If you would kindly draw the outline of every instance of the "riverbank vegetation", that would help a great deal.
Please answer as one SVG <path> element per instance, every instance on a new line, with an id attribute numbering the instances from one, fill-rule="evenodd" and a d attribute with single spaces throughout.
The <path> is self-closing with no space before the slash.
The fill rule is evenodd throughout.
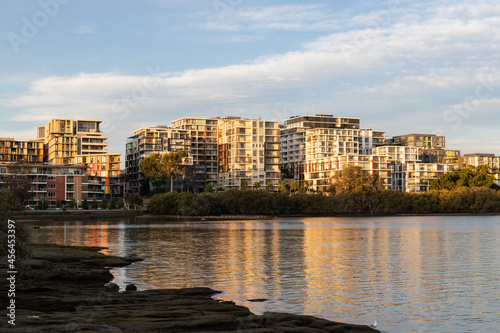
<path id="1" fill-rule="evenodd" d="M 377 174 L 369 174 L 358 166 L 350 165 L 331 178 L 329 191 L 325 193 L 307 193 L 307 186 L 301 186 L 301 190 L 296 193 L 291 193 L 284 189 L 278 193 L 255 190 L 229 190 L 221 192 L 207 192 L 198 194 L 173 192 L 154 195 L 148 203 L 148 211 L 153 214 L 193 216 L 204 216 L 228 214 L 257 215 L 293 215 L 297 214 L 315 216 L 352 215 L 432 214 L 443 213 L 459 213 L 477 214 L 500 213 L 500 193 L 486 167 L 473 167 L 443 175 L 432 183 L 432 190 L 424 193 L 410 193 L 382 189 L 382 184 Z M 292 184 L 291 191 L 298 189 L 298 184 Z"/>
<path id="2" fill-rule="evenodd" d="M 287 193 L 275 193 L 266 191 L 238 190 L 230 190 L 222 192 L 193 194 L 193 193 L 168 193 L 153 195 L 148 204 L 148 211 L 153 214 L 193 216 L 204 216 L 228 214 L 273 215 L 286 215 L 299 214 L 317 216 L 349 215 L 351 214 L 366 215 L 458 213 L 472 213 L 476 214 L 493 213 L 500 213 L 500 192 L 493 189 L 481 187 L 463 187 L 456 190 L 433 190 L 423 193 L 410 193 L 388 190 L 334 194 L 313 194 L 299 193 L 291 195 Z"/>

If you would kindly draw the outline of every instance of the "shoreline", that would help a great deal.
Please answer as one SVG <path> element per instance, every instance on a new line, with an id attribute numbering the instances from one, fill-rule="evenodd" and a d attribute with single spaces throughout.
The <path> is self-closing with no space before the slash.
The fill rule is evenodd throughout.
<path id="1" fill-rule="evenodd" d="M 123 267 L 143 259 L 135 257 L 120 257 L 105 255 L 99 252 L 105 248 L 93 247 L 74 247 L 46 244 L 40 245 L 28 244 L 32 255 L 19 264 L 16 288 L 16 326 L 10 326 L 5 319 L 0 326 L 0 331 L 7 329 L 13 332 L 38 331 L 62 332 L 86 330 L 103 332 L 110 331 L 139 332 L 213 332 L 223 330 L 227 332 L 284 332 L 288 331 L 327 332 L 380 332 L 365 325 L 347 324 L 311 316 L 272 312 L 255 315 L 247 308 L 230 301 L 215 300 L 212 296 L 220 292 L 206 287 L 175 289 L 162 289 L 118 292 L 114 284 L 107 285 L 113 278 L 109 267 Z M 7 295 L 7 290 L 2 290 L 3 298 Z M 2 275 L 6 273 L 6 269 L 2 269 Z"/>
<path id="2" fill-rule="evenodd" d="M 153 214 L 148 213 L 147 210 L 73 210 L 69 211 L 30 211 L 12 212 L 11 218 L 19 222 L 24 222 L 45 221 L 49 220 L 53 221 L 85 219 L 108 218 L 114 218 L 133 217 L 141 219 L 158 219 L 181 220 L 258 220 L 286 218 L 310 218 L 329 217 L 333 218 L 338 217 L 394 217 L 401 216 L 405 217 L 410 216 L 499 216 L 500 213 L 440 213 L 418 214 L 399 214 L 377 215 L 344 214 L 334 215 L 317 215 L 295 214 L 271 215 L 243 215 L 235 214 L 229 215 L 227 214 L 215 216 L 210 215 L 206 216 L 193 216 Z"/>

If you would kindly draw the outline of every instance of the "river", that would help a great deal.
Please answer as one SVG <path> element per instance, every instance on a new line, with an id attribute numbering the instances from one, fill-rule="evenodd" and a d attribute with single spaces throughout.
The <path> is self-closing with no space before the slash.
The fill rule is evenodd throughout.
<path id="1" fill-rule="evenodd" d="M 311 218 L 287 218 L 263 220 L 199 221 L 173 221 L 135 218 L 112 221 L 93 220 L 78 222 L 41 222 L 28 224 L 39 228 L 29 228 L 32 242 L 107 247 L 106 253 L 125 256 L 135 255 L 146 259 L 130 266 L 112 270 L 116 283 L 123 287 L 130 282 L 136 284 L 139 289 L 205 286 L 223 291 L 217 298 L 234 301 L 250 308 L 252 312 L 279 311 L 320 316 L 331 320 L 369 325 L 377 320 L 379 329 L 389 332 L 500 332 L 500 216 L 406 216 L 402 217 Z M 262 297 L 269 300 L 259 303 L 246 301 Z"/>

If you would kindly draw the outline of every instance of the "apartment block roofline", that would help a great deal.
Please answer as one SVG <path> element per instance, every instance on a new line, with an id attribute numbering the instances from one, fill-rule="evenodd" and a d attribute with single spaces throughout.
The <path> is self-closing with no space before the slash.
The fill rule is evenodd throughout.
<path id="1" fill-rule="evenodd" d="M 410 136 L 438 136 L 438 137 L 441 135 L 426 133 L 408 133 L 410 134 L 405 134 L 393 136 L 395 138 Z"/>
<path id="2" fill-rule="evenodd" d="M 470 156 L 472 157 L 473 156 L 482 156 L 495 157 L 495 154 L 491 153 L 468 153 L 470 154 L 466 154 L 462 155 L 465 157 Z"/>

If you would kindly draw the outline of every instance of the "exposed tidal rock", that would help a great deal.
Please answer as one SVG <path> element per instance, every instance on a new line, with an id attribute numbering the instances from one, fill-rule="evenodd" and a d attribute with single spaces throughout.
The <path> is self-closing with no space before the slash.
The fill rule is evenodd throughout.
<path id="1" fill-rule="evenodd" d="M 315 317 L 271 312 L 260 315 L 253 315 L 247 308 L 230 301 L 219 301 L 212 298 L 218 291 L 207 288 L 174 289 L 152 290 L 118 293 L 114 283 L 106 284 L 113 278 L 106 267 L 130 264 L 139 258 L 122 258 L 106 256 L 98 252 L 101 248 L 66 247 L 51 245 L 31 245 L 32 258 L 24 261 L 18 270 L 19 276 L 16 293 L 16 325 L 12 326 L 5 320 L 0 322 L 0 332 L 140 332 L 287 332 L 379 332 L 367 326 L 339 323 Z M 2 301 L 7 302 L 6 284 L 0 285 Z"/>

